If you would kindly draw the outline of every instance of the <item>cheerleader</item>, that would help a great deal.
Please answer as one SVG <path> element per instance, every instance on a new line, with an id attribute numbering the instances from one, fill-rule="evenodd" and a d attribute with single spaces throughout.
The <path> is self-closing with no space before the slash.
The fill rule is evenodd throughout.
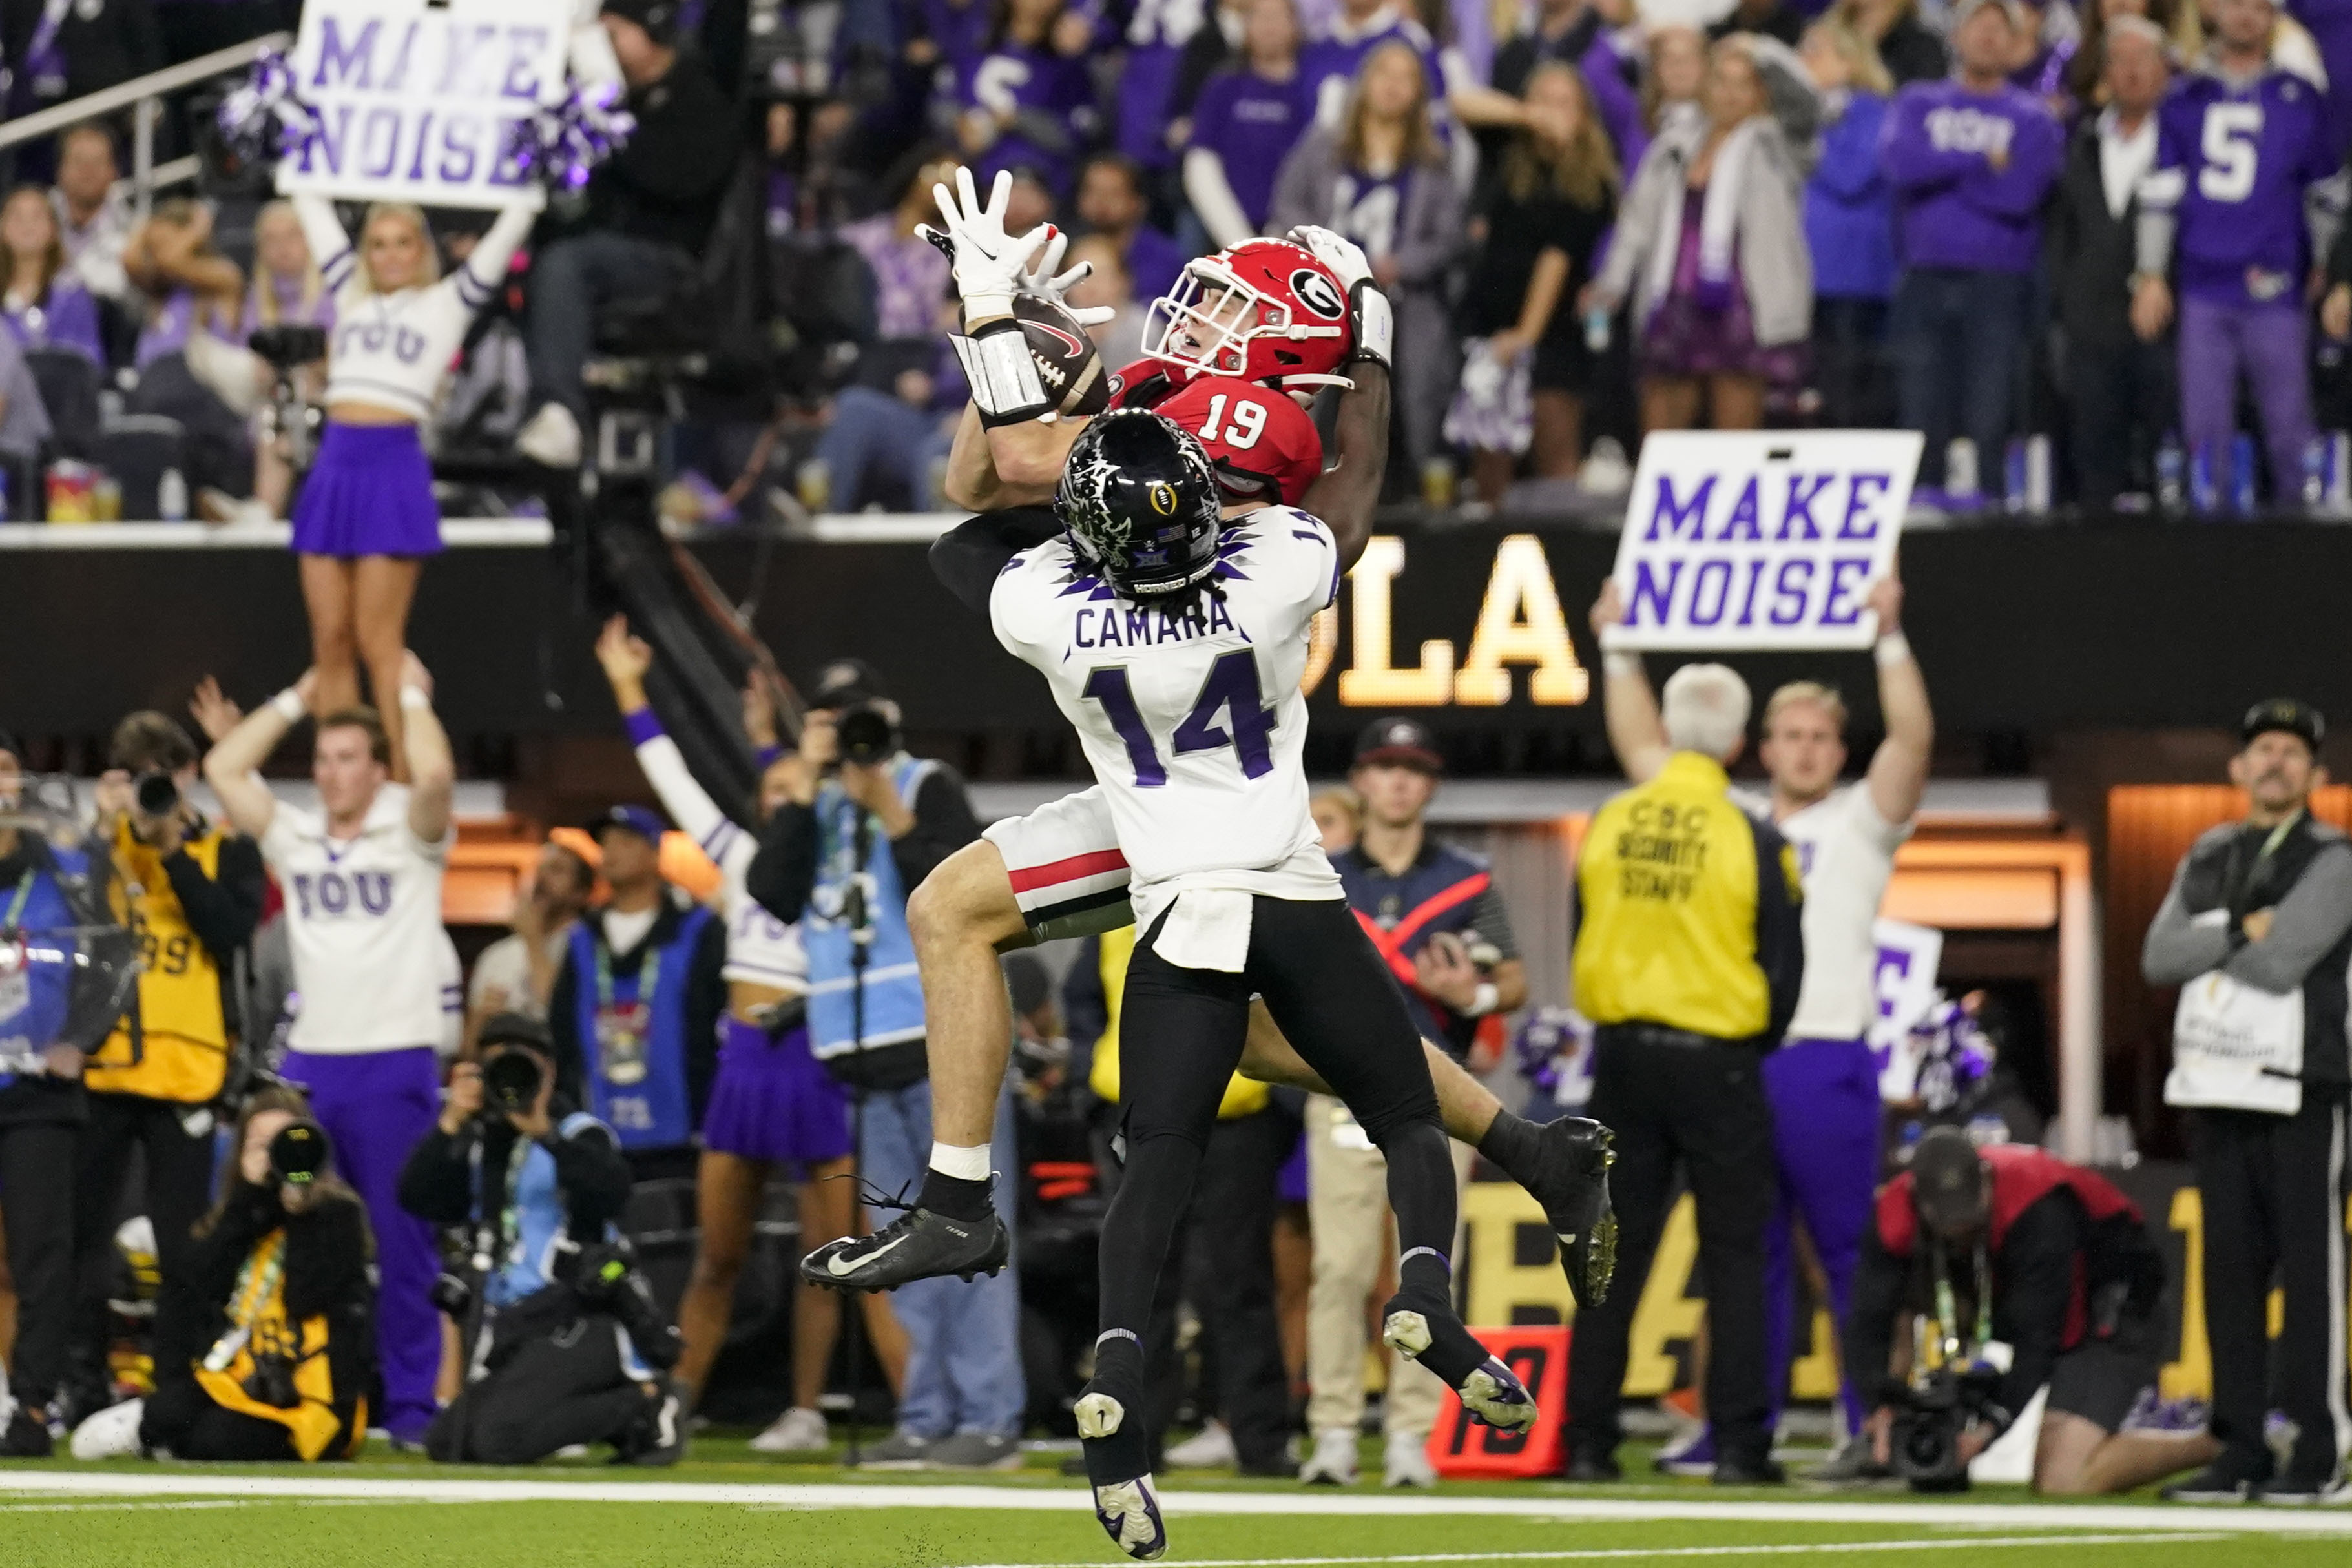
<path id="1" fill-rule="evenodd" d="M 407 617 L 423 559 L 442 549 L 431 469 L 417 428 L 431 416 L 442 382 L 474 315 L 503 284 L 510 259 L 533 225 L 534 208 L 509 205 L 455 276 L 439 279 L 437 254 L 422 210 L 409 204 L 377 203 L 369 208 L 356 252 L 327 199 L 305 193 L 291 202 L 333 305 L 324 435 L 293 514 L 293 540 L 312 632 L 320 711 L 332 711 L 359 701 L 358 666 L 363 663 L 396 758 L 403 756 L 400 709 L 387 698 L 399 690 Z"/>

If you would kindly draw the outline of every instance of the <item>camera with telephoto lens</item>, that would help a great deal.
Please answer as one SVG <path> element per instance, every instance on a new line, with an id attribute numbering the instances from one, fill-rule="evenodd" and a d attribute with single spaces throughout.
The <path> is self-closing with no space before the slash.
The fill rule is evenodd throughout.
<path id="1" fill-rule="evenodd" d="M 616 1239 L 583 1249 L 573 1274 L 573 1290 L 584 1305 L 609 1314 L 620 1324 L 643 1359 L 656 1370 L 668 1371 L 682 1356 L 683 1342 L 678 1330 L 659 1306 L 627 1240 Z"/>
<path id="2" fill-rule="evenodd" d="M 880 703 L 868 701 L 854 704 L 840 710 L 836 721 L 840 757 L 844 762 L 870 767 L 889 758 L 900 748 L 897 720 L 891 711 Z"/>
<path id="3" fill-rule="evenodd" d="M 248 336 L 248 347 L 255 355 L 281 371 L 324 360 L 328 357 L 328 340 L 324 329 L 310 325 L 284 324 L 258 328 Z"/>
<path id="4" fill-rule="evenodd" d="M 156 769 L 140 773 L 133 782 L 133 799 L 138 813 L 150 818 L 163 818 L 178 810 L 182 797 L 176 781 L 169 772 Z"/>
<path id="5" fill-rule="evenodd" d="M 544 1069 L 537 1056 L 526 1049 L 509 1049 L 489 1059 L 483 1070 L 486 1111 L 502 1117 L 529 1113 L 537 1099 L 543 1081 Z"/>
<path id="6" fill-rule="evenodd" d="M 1968 1465 L 1958 1454 L 1962 1432 L 1987 1414 L 2000 1374 L 1990 1368 L 1944 1366 L 1927 1375 L 1924 1382 L 1908 1386 L 1895 1409 L 1890 1450 L 1895 1472 L 1916 1492 L 1966 1491 L 1970 1485 Z"/>
<path id="7" fill-rule="evenodd" d="M 299 1119 L 284 1127 L 273 1137 L 268 1151 L 270 1168 L 277 1182 L 285 1185 L 306 1187 L 315 1182 L 328 1166 L 330 1144 L 323 1130 L 317 1123 Z"/>

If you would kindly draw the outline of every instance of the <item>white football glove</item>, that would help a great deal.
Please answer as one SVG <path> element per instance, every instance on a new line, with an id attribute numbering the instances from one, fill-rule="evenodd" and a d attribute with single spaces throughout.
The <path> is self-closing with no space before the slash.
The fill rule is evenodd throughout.
<path id="1" fill-rule="evenodd" d="M 1285 235 L 1288 242 L 1307 250 L 1336 274 L 1344 288 L 1352 288 L 1357 283 L 1370 280 L 1372 268 L 1361 247 L 1341 235 L 1324 227 L 1310 225 L 1295 226 Z"/>
<path id="2" fill-rule="evenodd" d="M 936 183 L 932 191 L 940 212 L 944 231 L 919 225 L 919 233 L 928 241 L 949 251 L 959 292 L 963 302 L 966 324 L 1011 313 L 1013 296 L 1019 291 L 1028 262 L 1047 241 L 1052 225 L 1043 225 L 1021 236 L 1008 236 L 1003 223 L 1013 181 L 1008 172 L 998 172 L 986 204 L 980 203 L 970 169 L 958 167 L 955 191 Z"/>
<path id="3" fill-rule="evenodd" d="M 1080 326 L 1088 328 L 1115 319 L 1117 309 L 1103 306 L 1080 308 L 1068 305 L 1066 296 L 1093 273 L 1092 262 L 1082 261 L 1065 271 L 1057 271 L 1069 246 L 1068 234 L 1049 225 L 1048 236 L 1033 269 L 1020 276 L 1018 293 L 1051 300 L 1063 306 Z"/>
<path id="4" fill-rule="evenodd" d="M 1339 277 L 1350 301 L 1351 360 L 1370 360 L 1385 367 L 1393 364 L 1393 312 L 1385 294 L 1371 282 L 1371 265 L 1360 246 L 1338 233 L 1317 225 L 1298 225 L 1289 230 L 1286 239 L 1314 255 Z"/>

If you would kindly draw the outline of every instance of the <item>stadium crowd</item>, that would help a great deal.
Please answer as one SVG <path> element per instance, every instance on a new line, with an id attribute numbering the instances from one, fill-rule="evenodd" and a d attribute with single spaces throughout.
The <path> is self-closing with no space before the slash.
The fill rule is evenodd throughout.
<path id="1" fill-rule="evenodd" d="M 641 134 L 572 202 L 559 202 L 467 331 L 456 393 L 429 424 L 441 451 L 520 450 L 558 466 L 576 458 L 591 414 L 582 373 L 620 303 L 719 290 L 717 318 L 766 328 L 782 397 L 697 410 L 677 448 L 680 516 L 730 521 L 778 484 L 816 506 L 931 508 L 962 374 L 946 348 L 947 263 L 913 232 L 952 163 L 1017 177 L 1012 225 L 1059 224 L 1096 271 L 1075 303 L 1113 312 L 1094 332 L 1114 366 L 1136 357 L 1148 310 L 1193 256 L 1312 221 L 1362 244 L 1395 302 L 1402 344 L 1392 491 L 1497 503 L 1519 476 L 1613 494 L 1645 429 L 1809 424 L 1923 430 L 1926 500 L 2237 509 L 2334 495 L 2352 305 L 2352 245 L 2338 245 L 2352 37 L 2329 8 L 2266 0 L 1781 4 L 1607 0 L 626 0 L 606 7 Z M 224 175 L 136 220 L 121 194 L 118 134 L 100 122 L 13 151 L 18 186 L 0 215 L 6 256 L 0 447 L 16 465 L 13 516 L 32 516 L 44 455 L 131 466 L 131 507 L 228 518 L 283 514 L 288 476 L 248 431 L 249 369 L 215 366 L 201 340 L 335 315 L 293 213 Z M 111 83 L 290 8 L 108 0 L 120 37 L 87 19 L 0 43 L 17 109 Z M 181 445 L 135 460 L 103 431 L 122 412 L 178 420 Z M 203 37 L 163 50 L 133 18 L 207 14 Z M 454 263 L 484 225 L 447 212 L 434 219 Z M 2258 106 L 2260 131 L 2206 134 Z"/>
<path id="2" fill-rule="evenodd" d="M 580 1444 L 664 1464 L 711 1386 L 772 1177 L 798 1187 L 800 1253 L 878 1223 L 931 1164 L 1014 1228 L 1012 1272 L 924 1280 L 855 1304 L 856 1331 L 895 1396 L 895 1427 L 865 1460 L 898 1469 L 1020 1465 L 1031 1421 L 1065 1419 L 1091 1322 L 1042 1341 L 1024 1298 L 1085 1278 L 1054 1243 L 1119 1178 L 1120 999 L 1133 932 L 1092 936 L 1075 953 L 1013 956 L 1015 1070 L 970 1171 L 943 1171 L 926 1051 L 925 879 L 984 832 L 961 779 L 906 751 L 885 675 L 852 660 L 822 671 L 787 747 L 765 699 L 747 695 L 744 729 L 763 748 L 757 799 L 724 807 L 697 783 L 646 691 L 654 654 L 616 621 L 595 645 L 652 793 L 549 840 L 514 919 L 467 980 L 441 916 L 456 765 L 415 655 L 361 649 L 381 709 L 359 706 L 352 648 L 247 713 L 206 681 L 190 714 L 123 718 L 93 800 L 43 790 L 0 733 L 0 1218 L 16 1303 L 2 1453 L 318 1458 L 352 1451 L 372 1428 L 441 1459 L 529 1462 Z M 505 387 L 507 434 L 549 466 L 576 465 L 598 311 L 686 284 L 735 188 L 762 198 L 780 308 L 838 319 L 800 392 L 808 475 L 840 502 L 923 501 L 963 396 L 948 325 L 948 261 L 916 234 L 933 182 L 954 162 L 1013 175 L 1012 229 L 1066 219 L 1107 353 L 1141 340 L 1140 301 L 1210 246 L 1295 223 L 1352 237 L 1395 298 L 1400 446 L 1409 476 L 1467 455 L 1481 496 L 1600 462 L 1609 422 L 1907 423 L 1928 433 L 1930 486 L 1963 500 L 1982 486 L 1945 464 L 1964 437 L 1981 466 L 2037 419 L 2021 392 L 2053 373 L 2085 497 L 2228 488 L 2236 402 L 2212 391 L 2245 369 L 2276 495 L 2294 496 L 2309 465 L 2309 318 L 2352 329 L 2352 253 L 2330 244 L 2341 116 L 2320 83 L 2335 42 L 2248 0 L 2143 18 L 1969 0 L 1937 27 L 1903 5 L 1840 3 L 1821 17 L 1748 3 L 1705 28 L 1573 4 L 1431 14 L 1349 1 L 1305 18 L 1289 0 L 1129 15 L 1039 0 L 765 10 L 730 35 L 721 9 L 610 0 L 607 30 L 644 113 L 640 137 L 530 246 L 520 288 L 488 231 L 489 279 L 459 267 L 467 371 Z M 1729 868 L 1729 887 L 1688 925 L 1646 929 L 1608 890 L 1686 847 L 1650 832 L 1643 812 L 1684 813 L 1693 841 L 1749 736 L 1749 693 L 1721 666 L 1688 666 L 1653 695 L 1610 592 L 1594 609 L 1633 828 L 1594 838 L 1579 881 L 1578 1014 L 1529 997 L 1510 911 L 1486 865 L 1430 831 L 1444 768 L 1436 738 L 1414 720 L 1383 718 L 1359 737 L 1348 784 L 1317 802 L 1349 901 L 1423 1033 L 1454 1063 L 1491 1071 L 1516 1052 L 1529 1121 L 1587 1105 L 1620 1131 L 1627 1277 L 1576 1338 L 1563 1465 L 1572 1479 L 1616 1477 L 1625 1336 L 1679 1166 L 1699 1204 L 1713 1355 L 1696 1424 L 1666 1461 L 1753 1485 L 1783 1479 L 1771 1444 L 1800 1276 L 1835 1310 L 1845 1336 L 1839 1479 L 1897 1467 L 1891 1357 L 1913 1288 L 1971 1249 L 1974 1345 L 2011 1348 L 1970 1405 L 1964 1463 L 2050 1389 L 2034 1476 L 2048 1490 L 2117 1490 L 2204 1464 L 2183 1495 L 2312 1500 L 2336 1488 L 2345 1448 L 2339 1237 L 2347 1044 L 2341 977 L 2352 944 L 2346 849 L 2305 812 L 2322 725 L 2294 703 L 2248 715 L 2232 778 L 2252 791 L 2244 827 L 2200 845 L 2149 936 L 2150 975 L 2308 990 L 2310 1093 L 2279 1112 L 2224 1109 L 2200 1123 L 2209 1200 L 2257 1213 L 2223 1263 L 2211 1419 L 2158 1398 L 2147 1330 L 2163 1270 L 2139 1215 L 2097 1175 L 2029 1149 L 2035 1123 L 1966 1005 L 1939 1009 L 1894 1091 L 1864 1048 L 1873 979 L 1858 953 L 1923 789 L 1934 728 L 1898 584 L 1872 589 L 1888 738 L 1843 788 L 1844 706 L 1813 683 L 1783 687 L 1761 713 L 1769 799 L 1717 815 L 1691 863 Z M 1366 1310 L 1397 1269 L 1379 1153 L 1342 1104 L 1235 1078 L 1145 1345 L 1155 1461 L 1349 1485 L 1366 1404 Z M 10 256 L 0 392 L 32 452 L 57 429 L 24 354 L 84 356 L 100 383 L 218 436 L 210 488 L 276 507 L 289 479 L 247 442 L 207 339 L 326 319 L 352 243 L 291 207 L 254 215 L 255 282 L 218 246 L 209 207 L 175 202 L 134 225 L 112 198 L 113 143 L 100 126 L 55 149 L 57 183 L 0 207 Z M 85 1046 L 21 939 L 31 929 L 124 934 L 141 960 Z M 125 1149 L 141 1148 L 152 1236 L 147 1365 L 113 1361 L 110 1292 Z M 754 1447 L 821 1450 L 837 1297 L 793 1291 L 789 1401 Z M 1424 1486 L 1440 1391 L 1402 1362 L 1382 1375 L 1383 1480 Z M 694 1262 L 674 1301 L 628 1244 L 647 1188 L 692 1190 Z M 2263 1439 L 2263 1291 L 2286 1281 L 2280 1399 L 2297 1436 L 2283 1458 Z M 278 795 L 257 770 L 297 727 L 311 725 L 313 807 Z M 387 241 L 372 217 L 356 248 L 414 247 L 412 287 L 438 269 L 420 221 Z M 765 163 L 723 156 L 739 114 L 758 125 Z"/>

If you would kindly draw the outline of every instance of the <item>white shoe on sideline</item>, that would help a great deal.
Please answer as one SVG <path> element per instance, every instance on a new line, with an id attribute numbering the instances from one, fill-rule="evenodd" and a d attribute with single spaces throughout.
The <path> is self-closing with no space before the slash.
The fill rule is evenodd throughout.
<path id="1" fill-rule="evenodd" d="M 1168 1449 L 1164 1457 L 1165 1468 L 1179 1469 L 1231 1469 L 1238 1462 L 1237 1451 L 1229 1428 L 1223 1422 L 1212 1421 L 1194 1437 Z"/>
<path id="2" fill-rule="evenodd" d="M 1396 1433 L 1389 1436 L 1385 1443 L 1383 1485 L 1388 1488 L 1433 1489 L 1439 1478 L 1426 1453 L 1426 1434 L 1418 1437 L 1406 1433 Z"/>
<path id="3" fill-rule="evenodd" d="M 755 1452 L 768 1454 L 818 1452 L 827 1449 L 830 1444 L 828 1427 L 820 1412 L 804 1406 L 787 1409 L 767 1428 L 750 1440 L 749 1448 Z"/>
<path id="4" fill-rule="evenodd" d="M 569 408 L 560 402 L 546 402 L 520 429 L 514 439 L 517 450 L 524 456 L 544 466 L 562 469 L 577 468 L 582 461 L 583 439 L 579 426 Z"/>
<path id="5" fill-rule="evenodd" d="M 1333 1427 L 1317 1433 L 1313 1451 L 1299 1471 L 1299 1480 L 1307 1485 L 1354 1486 L 1359 1481 L 1357 1431 L 1352 1427 Z"/>
<path id="6" fill-rule="evenodd" d="M 91 1461 L 141 1456 L 144 1450 L 140 1436 L 145 1401 L 135 1398 L 103 1409 L 85 1418 L 70 1436 L 70 1454 L 76 1460 Z"/>

